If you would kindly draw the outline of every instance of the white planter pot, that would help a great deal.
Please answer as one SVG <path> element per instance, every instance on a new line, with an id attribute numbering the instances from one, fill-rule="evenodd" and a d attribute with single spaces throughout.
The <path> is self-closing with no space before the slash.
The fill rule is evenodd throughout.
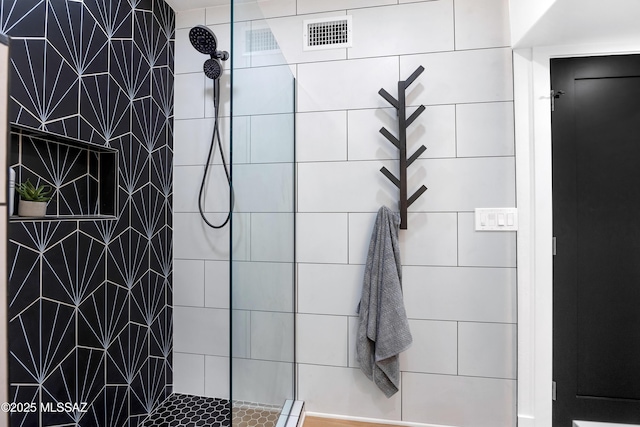
<path id="1" fill-rule="evenodd" d="M 18 215 L 22 217 L 44 217 L 46 214 L 47 202 L 40 202 L 28 201 L 20 199 L 18 206 Z"/>

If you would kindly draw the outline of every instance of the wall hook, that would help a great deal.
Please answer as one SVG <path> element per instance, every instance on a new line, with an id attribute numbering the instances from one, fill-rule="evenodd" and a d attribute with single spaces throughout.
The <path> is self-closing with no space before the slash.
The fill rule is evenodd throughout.
<path id="1" fill-rule="evenodd" d="M 408 117 L 406 115 L 406 90 L 424 70 L 424 66 L 419 66 L 406 80 L 398 82 L 398 100 L 391 96 L 383 87 L 378 93 L 397 110 L 399 131 L 397 138 L 384 127 L 380 129 L 380 133 L 388 139 L 395 147 L 399 149 L 400 177 L 395 177 L 386 167 L 382 167 L 380 171 L 395 185 L 399 188 L 400 192 L 399 201 L 399 207 L 401 220 L 400 229 L 407 229 L 407 209 L 414 202 L 428 189 L 423 185 L 411 196 L 407 198 L 407 168 L 427 150 L 424 145 L 420 146 L 414 154 L 407 158 L 406 135 L 406 130 L 418 117 L 425 109 L 424 105 L 420 105 L 417 110 Z"/>

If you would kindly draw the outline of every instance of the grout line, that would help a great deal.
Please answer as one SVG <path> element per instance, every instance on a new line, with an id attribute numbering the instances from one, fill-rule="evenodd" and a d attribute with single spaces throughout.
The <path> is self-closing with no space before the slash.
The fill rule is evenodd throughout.
<path id="1" fill-rule="evenodd" d="M 458 50 L 457 49 L 456 42 L 456 30 L 455 9 L 456 11 L 455 4 L 455 0 L 452 0 L 452 16 L 453 24 L 452 22 L 453 32 L 453 39 L 454 51 Z"/>

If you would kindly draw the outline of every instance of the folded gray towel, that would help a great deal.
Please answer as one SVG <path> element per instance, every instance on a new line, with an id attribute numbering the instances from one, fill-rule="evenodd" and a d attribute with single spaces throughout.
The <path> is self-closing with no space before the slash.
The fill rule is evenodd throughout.
<path id="1" fill-rule="evenodd" d="M 363 283 L 361 300 L 359 306 L 359 321 L 356 348 L 358 361 L 363 372 L 389 397 L 398 392 L 400 380 L 399 354 L 411 345 L 412 339 L 404 306 L 401 285 L 401 267 L 398 237 L 400 219 L 398 214 L 383 206 L 379 209 L 369 247 Z"/>

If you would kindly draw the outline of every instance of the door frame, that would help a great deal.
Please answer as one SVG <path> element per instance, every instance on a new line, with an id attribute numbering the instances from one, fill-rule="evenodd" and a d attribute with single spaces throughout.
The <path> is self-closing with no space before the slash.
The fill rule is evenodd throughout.
<path id="1" fill-rule="evenodd" d="M 553 321 L 552 189 L 551 146 L 550 59 L 555 58 L 640 53 L 640 42 L 620 42 L 600 45 L 570 45 L 537 47 L 514 49 L 513 56 L 517 199 L 519 226 L 517 243 L 518 263 L 517 268 L 518 298 L 518 427 L 551 427 L 552 423 Z"/>

